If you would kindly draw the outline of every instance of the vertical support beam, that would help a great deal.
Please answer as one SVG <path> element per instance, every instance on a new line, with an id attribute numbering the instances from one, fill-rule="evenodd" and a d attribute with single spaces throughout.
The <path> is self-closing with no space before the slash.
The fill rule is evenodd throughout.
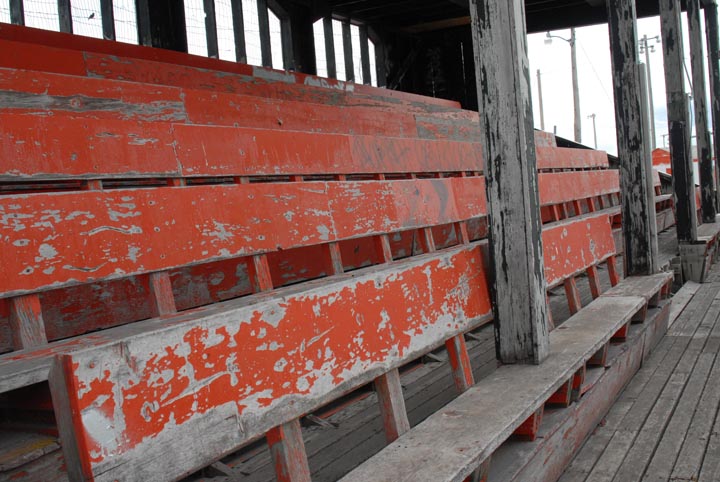
<path id="1" fill-rule="evenodd" d="M 61 32 L 69 33 L 73 33 L 72 18 L 71 11 L 71 7 L 70 0 L 57 0 L 58 8 L 58 12 L 59 28 Z"/>
<path id="2" fill-rule="evenodd" d="M 266 434 L 267 439 L 274 465 L 276 474 L 276 480 L 279 482 L 311 482 L 310 472 L 299 419 L 296 419 L 292 421 L 274 428 Z"/>
<path id="3" fill-rule="evenodd" d="M 453 337 L 445 342 L 446 349 L 447 349 L 456 388 L 461 393 L 465 391 L 474 385 L 474 378 L 471 363 L 464 336 L 462 334 Z"/>
<path id="4" fill-rule="evenodd" d="M 625 275 L 647 275 L 653 273 L 652 244 L 650 223 L 657 221 L 650 216 L 646 177 L 650 176 L 645 159 L 642 128 L 643 116 L 641 105 L 641 85 L 638 73 L 638 47 L 636 29 L 636 17 L 635 0 L 608 0 L 607 7 L 614 84 L 618 155 L 620 162 L 620 183 L 622 195 L 622 226 L 624 246 Z"/>
<path id="5" fill-rule="evenodd" d="M 586 271 L 589 283 L 592 298 L 595 299 L 599 297 L 601 293 L 601 286 L 597 266 L 593 265 L 588 267 Z"/>
<path id="6" fill-rule="evenodd" d="M 362 71 L 363 84 L 367 85 L 371 85 L 371 68 L 369 54 L 369 46 L 368 29 L 366 25 L 361 25 L 359 31 L 360 29 L 360 47 Z"/>
<path id="7" fill-rule="evenodd" d="M 10 0 L 10 13 L 11 23 L 17 25 L 25 25 L 25 21 L 23 0 Z"/>
<path id="8" fill-rule="evenodd" d="M 543 254 L 534 133 L 524 7 L 523 0 L 494 1 L 470 0 L 470 10 L 481 127 L 483 135 L 482 144 L 485 165 L 491 266 L 496 281 L 492 287 L 497 357 L 504 363 L 528 362 L 540 364 L 548 355 L 549 333 Z"/>
<path id="9" fill-rule="evenodd" d="M 240 63 L 247 63 L 247 57 L 246 44 L 244 30 L 244 19 L 242 7 L 242 0 L 231 0 L 231 5 L 233 21 L 234 40 L 236 56 L 236 61 Z"/>
<path id="10" fill-rule="evenodd" d="M 580 294 L 577 285 L 576 281 L 574 277 L 570 277 L 564 281 L 564 287 L 568 303 L 569 311 L 571 315 L 576 314 L 582 307 L 582 303 Z"/>
<path id="11" fill-rule="evenodd" d="M 166 270 L 161 272 L 154 272 L 149 275 L 151 303 L 151 311 L 152 317 L 158 317 L 171 314 L 177 312 L 176 306 L 169 274 Z"/>
<path id="12" fill-rule="evenodd" d="M 10 315 L 9 320 L 13 343 L 13 349 L 19 350 L 47 344 L 47 340 L 39 295 L 35 294 L 30 294 L 12 298 L 8 300 L 10 311 Z"/>
<path id="13" fill-rule="evenodd" d="M 150 46 L 183 52 L 187 52 L 187 35 L 183 2 L 178 2 L 174 0 L 136 0 L 136 9 L 138 32 L 138 38 L 140 45 Z"/>
<path id="14" fill-rule="evenodd" d="M 219 58 L 219 52 L 217 30 L 216 19 L 215 4 L 215 0 L 203 0 L 205 19 L 205 25 L 207 44 L 208 57 L 213 58 Z"/>
<path id="15" fill-rule="evenodd" d="M 711 113 L 713 128 L 713 142 L 715 162 L 715 178 L 720 183 L 720 167 L 718 161 L 720 158 L 720 44 L 718 23 L 717 2 L 714 0 L 705 0 L 704 5 L 706 31 L 711 90 Z M 716 189 L 716 209 L 720 210 L 720 189 Z"/>
<path id="16" fill-rule="evenodd" d="M 706 96 L 705 73 L 703 53 L 703 43 L 700 18 L 700 0 L 687 0 L 687 13 L 691 55 L 692 91 L 694 101 L 696 142 L 699 162 L 702 216 L 703 222 L 715 222 L 716 210 L 714 181 L 708 129 Z"/>
<path id="17" fill-rule="evenodd" d="M 641 104 L 642 118 L 642 136 L 644 147 L 643 151 L 647 174 L 645 178 L 646 187 L 648 216 L 650 220 L 649 224 L 650 232 L 649 240 L 651 269 L 653 273 L 659 271 L 658 259 L 659 253 L 657 234 L 657 216 L 655 200 L 655 191 L 653 174 L 652 153 L 652 138 L 654 131 L 650 122 L 650 104 L 648 100 L 651 94 L 647 81 L 649 73 L 647 73 L 645 64 L 640 63 L 637 65 L 641 88 L 642 100 Z"/>
<path id="18" fill-rule="evenodd" d="M 103 31 L 103 37 L 108 40 L 116 40 L 114 15 L 113 0 L 100 0 L 101 14 L 102 25 Z"/>
<path id="19" fill-rule="evenodd" d="M 383 42 L 375 42 L 375 50 L 377 82 L 377 86 L 383 88 L 387 86 L 387 71 L 385 61 L 386 58 L 385 49 Z"/>
<path id="20" fill-rule="evenodd" d="M 342 33 L 346 79 L 349 82 L 355 82 L 354 73 L 354 69 L 352 53 L 352 44 L 350 24 L 349 22 L 342 22 Z"/>
<path id="21" fill-rule="evenodd" d="M 334 38 L 332 17 L 328 16 L 323 18 L 323 27 L 325 46 L 326 59 L 328 75 L 329 78 L 337 79 L 336 59 L 334 45 Z"/>
<path id="22" fill-rule="evenodd" d="M 263 254 L 259 255 L 253 255 L 248 265 L 250 279 L 255 293 L 272 290 L 273 288 L 272 280 L 268 261 L 266 255 Z"/>
<path id="23" fill-rule="evenodd" d="M 284 17 L 280 19 L 281 27 L 281 42 L 283 61 L 283 68 L 287 71 L 295 71 L 295 65 L 292 34 L 292 25 L 289 17 Z"/>
<path id="24" fill-rule="evenodd" d="M 680 0 L 660 0 L 660 10 L 666 93 L 672 173 L 677 238 L 679 243 L 691 243 L 697 240 L 697 212 L 694 186 L 692 161 L 689 156 L 689 138 L 686 134 L 689 123 L 687 99 L 684 90 L 684 81 L 683 60 L 684 56 Z"/>
<path id="25" fill-rule="evenodd" d="M 390 443 L 409 430 L 410 426 L 407 415 L 403 393 L 398 369 L 394 369 L 386 374 L 376 378 L 374 383 L 380 405 L 381 412 L 384 424 L 386 440 Z"/>
<path id="26" fill-rule="evenodd" d="M 269 24 L 269 15 L 268 11 L 267 0 L 257 0 L 257 4 L 259 28 L 262 64 L 265 67 L 272 67 L 272 63 L 271 42 Z"/>

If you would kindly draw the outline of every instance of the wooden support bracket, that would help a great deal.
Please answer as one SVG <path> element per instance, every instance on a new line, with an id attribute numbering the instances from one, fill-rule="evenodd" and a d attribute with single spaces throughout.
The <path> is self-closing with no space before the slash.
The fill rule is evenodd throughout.
<path id="1" fill-rule="evenodd" d="M 19 350 L 46 344 L 47 340 L 39 295 L 35 294 L 30 294 L 9 299 L 10 315 L 9 320 L 13 343 L 14 350 Z"/>
<path id="2" fill-rule="evenodd" d="M 410 424 L 407 415 L 404 398 L 401 385 L 399 371 L 395 369 L 375 379 L 374 383 L 380 405 L 386 439 L 389 444 L 410 429 Z"/>
<path id="3" fill-rule="evenodd" d="M 172 286 L 169 275 L 167 271 L 155 272 L 149 275 L 151 301 L 150 299 L 151 313 L 153 317 L 158 317 L 171 314 L 177 312 Z"/>
<path id="4" fill-rule="evenodd" d="M 268 432 L 266 436 L 275 468 L 276 478 L 278 482 L 311 482 L 310 472 L 299 419 L 296 419 L 292 421 L 274 428 Z"/>
<path id="5" fill-rule="evenodd" d="M 571 314 L 576 314 L 582 307 L 582 303 L 580 294 L 574 277 L 569 277 L 564 282 L 564 286 L 569 308 Z"/>
<path id="6" fill-rule="evenodd" d="M 574 384 L 575 377 L 573 376 L 565 383 L 548 399 L 546 403 L 550 405 L 554 405 L 564 407 L 568 407 L 572 401 L 573 388 Z"/>
<path id="7" fill-rule="evenodd" d="M 531 441 L 535 441 L 541 423 L 544 410 L 544 406 L 542 406 L 534 413 L 514 431 L 513 435 L 514 435 L 524 440 Z"/>
<path id="8" fill-rule="evenodd" d="M 457 390 L 462 393 L 475 384 L 471 364 L 464 336 L 458 335 L 445 342 L 453 374 L 453 377 Z"/>
<path id="9" fill-rule="evenodd" d="M 602 291 L 598 274 L 598 270 L 596 265 L 591 265 L 593 266 L 588 267 L 586 271 L 590 287 L 592 297 L 595 299 L 599 297 Z"/>
<path id="10" fill-rule="evenodd" d="M 587 366 L 597 366 L 604 367 L 606 363 L 609 349 L 609 342 L 603 345 L 587 362 Z"/>

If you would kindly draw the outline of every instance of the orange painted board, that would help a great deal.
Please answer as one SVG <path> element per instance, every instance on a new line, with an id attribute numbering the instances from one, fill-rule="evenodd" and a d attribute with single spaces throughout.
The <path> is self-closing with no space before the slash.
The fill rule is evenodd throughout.
<path id="1" fill-rule="evenodd" d="M 82 77 L 18 69 L 0 68 L 0 100 L 3 113 L 55 116 L 65 114 L 89 118 L 126 119 L 150 121 L 185 121 L 184 93 L 178 88 Z"/>
<path id="2" fill-rule="evenodd" d="M 607 168 L 610 166 L 606 152 L 588 149 L 570 148 L 544 147 L 537 147 L 537 169 L 543 170 L 556 169 L 584 169 Z"/>
<path id="3" fill-rule="evenodd" d="M 409 173 L 475 171 L 482 170 L 482 156 L 479 144 L 441 140 L 428 140 L 288 132 L 240 128 L 175 125 L 174 131 L 177 155 L 185 176 L 210 175 L 285 175 L 381 173 Z"/>
<path id="4" fill-rule="evenodd" d="M 541 205 L 545 206 L 550 205 L 569 202 L 619 192 L 619 170 L 597 170 L 591 171 L 553 172 L 551 173 L 543 172 L 539 173 L 539 185 Z"/>
<path id="5" fill-rule="evenodd" d="M 82 76 L 86 75 L 85 59 L 82 52 L 49 46 L 0 40 L 0 67 L 6 67 Z M 0 23 L 0 37 L 4 36 L 8 29 L 8 24 Z"/>
<path id="6" fill-rule="evenodd" d="M 127 177 L 178 176 L 179 170 L 173 146 L 173 140 L 168 124 L 160 123 L 102 119 L 64 118 L 59 122 L 51 117 L 2 113 L 0 117 L 0 180 L 111 177 L 116 176 Z"/>
<path id="7" fill-rule="evenodd" d="M 590 266 L 598 264 L 616 253 L 610 218 L 606 212 L 593 215 L 586 215 L 543 226 L 543 245 L 545 269 L 545 274 L 548 286 L 554 286 L 566 279 L 585 270 Z"/>
<path id="8" fill-rule="evenodd" d="M 155 471 L 173 479 L 260 435 L 272 427 L 301 415 L 413 358 L 491 316 L 489 298 L 480 249 L 475 245 L 369 269 L 308 285 L 284 289 L 269 296 L 260 295 L 167 318 L 106 331 L 109 344 L 60 356 L 59 362 L 71 384 L 64 394 L 79 406 L 72 419 L 83 465 L 89 464 L 93 473 L 122 480 L 126 470 L 146 479 Z M 194 447 L 192 454 L 178 453 L 168 441 L 196 434 L 200 429 L 207 437 L 201 447 Z"/>
<path id="9" fill-rule="evenodd" d="M 6 297 L 32 291 L 120 277 L 241 256 L 455 222 L 481 216 L 485 213 L 484 179 L 479 177 L 388 181 L 235 184 L 34 194 L 0 197 L 0 235 L 12 249 L 1 252 L 5 276 L 0 279 L 0 296 Z"/>

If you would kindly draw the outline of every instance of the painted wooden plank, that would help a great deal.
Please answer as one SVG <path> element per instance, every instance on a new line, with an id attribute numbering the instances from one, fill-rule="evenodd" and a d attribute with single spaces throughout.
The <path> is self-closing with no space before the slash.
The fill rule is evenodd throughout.
<path id="1" fill-rule="evenodd" d="M 392 181 L 271 183 L 94 191 L 6 196 L 0 202 L 3 235 L 14 248 L 12 253 L 4 251 L 3 263 L 8 274 L 0 284 L 0 296 L 9 296 L 44 286 L 48 288 L 103 279 L 109 279 L 215 260 L 411 229 L 432 225 L 447 224 L 480 216 L 485 212 L 481 177 Z M 274 231 L 267 228 L 280 220 L 288 224 L 286 230 Z M 192 215 L 192 220 L 183 220 L 184 215 Z M 187 206 L 194 206 L 194 211 L 188 213 Z M 45 240 L 52 233 L 53 240 Z"/>
<path id="2" fill-rule="evenodd" d="M 547 147 L 542 147 L 538 146 L 536 149 L 537 157 L 537 169 L 541 170 L 560 169 L 585 169 L 608 168 L 609 164 L 608 158 L 606 152 L 586 149 Z"/>
<path id="3" fill-rule="evenodd" d="M 60 431 L 76 433 L 79 452 L 98 480 L 121 476 L 131 469 L 134 476 L 161 473 L 166 477 L 175 477 L 212 460 L 269 429 L 268 424 L 284 423 L 416 356 L 489 317 L 490 307 L 479 248 L 474 245 L 330 278 L 321 282 L 274 291 L 272 297 L 260 295 L 183 314 L 104 331 L 101 335 L 111 343 L 103 347 L 60 355 L 57 367 L 71 383 L 65 393 L 78 405 L 73 426 L 64 425 Z M 204 427 L 215 427 L 205 432 L 203 448 L 194 447 L 191 453 L 179 452 L 171 441 L 196 433 Z M 108 434 L 105 424 L 101 438 L 93 429 L 93 420 L 114 419 L 115 434 Z M 253 369 L 244 371 L 235 360 L 253 360 Z M 110 347 L 118 342 L 124 346 L 124 355 Z M 88 392 L 73 390 L 78 382 L 89 388 Z M 115 400 L 113 387 L 125 393 Z M 119 368 L 131 360 L 133 368 Z M 301 331 L 295 320 L 304 319 Z M 296 402 L 290 406 L 285 401 L 290 397 Z M 240 424 L 227 423 L 230 416 Z M 55 383 L 53 391 L 63 390 Z"/>
<path id="4" fill-rule="evenodd" d="M 619 297 L 607 302 L 599 298 L 563 324 L 564 330 L 556 330 L 551 333 L 550 354 L 542 365 L 504 365 L 395 442 L 340 480 L 345 482 L 370 480 L 379 481 L 447 481 L 460 482 L 467 476 L 508 437 L 524 421 L 545 403 L 547 399 L 581 367 L 590 356 L 608 341 L 617 328 L 625 324 L 644 303 L 643 299 L 630 297 L 618 302 Z M 503 411 L 487 410 L 487 406 L 496 406 L 502 399 Z"/>
<path id="5" fill-rule="evenodd" d="M 174 138 L 179 162 L 185 175 L 220 175 L 331 174 L 426 172 L 445 172 L 479 170 L 483 164 L 477 144 L 448 141 L 334 135 L 235 128 L 176 125 L 174 129 Z"/>
<path id="6" fill-rule="evenodd" d="M 545 276 L 548 286 L 554 286 L 575 275 L 582 273 L 590 266 L 597 265 L 615 254 L 615 246 L 609 218 L 606 214 L 599 213 L 584 216 L 546 225 L 542 234 L 545 264 Z"/>
<path id="7" fill-rule="evenodd" d="M 481 129 L 484 134 L 483 157 L 485 161 L 491 268 L 495 281 L 493 304 L 498 358 L 505 363 L 525 362 L 541 363 L 548 353 L 548 312 L 545 297 L 547 285 L 545 281 L 538 188 L 536 155 L 529 87 L 530 83 L 527 54 L 524 9 L 522 1 L 482 3 L 471 0 L 470 7 L 475 69 Z"/>
<path id="8" fill-rule="evenodd" d="M 172 286 L 168 271 L 154 272 L 149 275 L 150 294 L 151 298 L 150 303 L 152 317 L 158 317 L 168 315 L 177 312 Z"/>
<path id="9" fill-rule="evenodd" d="M 614 85 L 615 111 L 617 134 L 618 155 L 621 160 L 620 167 L 620 179 L 622 198 L 623 239 L 624 243 L 624 260 L 626 268 L 626 275 L 644 275 L 653 274 L 656 263 L 652 255 L 652 247 L 657 241 L 653 239 L 650 223 L 656 223 L 655 217 L 650 215 L 647 177 L 651 175 L 644 149 L 642 130 L 643 112 L 641 108 L 641 83 L 637 65 L 639 61 L 638 54 L 635 0 L 608 0 L 607 7 Z"/>
<path id="10" fill-rule="evenodd" d="M 663 272 L 648 276 L 633 276 L 625 278 L 617 285 L 606 291 L 602 296 L 639 296 L 644 298 L 648 302 L 652 301 L 673 279 L 673 273 Z"/>
<path id="11" fill-rule="evenodd" d="M 267 434 L 267 438 L 270 452 L 274 462 L 275 471 L 278 482 L 310 482 L 311 478 L 300 425 L 299 418 L 281 425 L 270 430 Z"/>
<path id="12" fill-rule="evenodd" d="M 418 106 L 423 104 L 441 109 L 446 108 L 460 108 L 459 102 L 455 101 L 384 89 L 376 87 L 345 83 L 300 73 L 289 73 L 278 77 L 278 72 L 260 67 L 197 56 L 189 56 L 185 53 L 164 49 L 157 49 L 117 42 L 109 42 L 83 36 L 72 36 L 46 30 L 28 29 L 12 25 L 4 25 L 0 35 L 2 41 L 13 41 L 18 44 L 53 48 L 61 44 L 66 51 L 85 51 L 87 57 L 91 53 L 100 54 L 107 58 L 113 58 L 116 62 L 131 65 L 136 62 L 149 61 L 170 64 L 165 67 L 169 74 L 174 74 L 173 68 L 184 66 L 198 70 L 272 78 L 288 83 L 318 87 L 328 90 L 343 90 L 381 99 L 385 98 L 388 102 Z"/>
<path id="13" fill-rule="evenodd" d="M 410 429 L 402 386 L 398 369 L 394 369 L 374 379 L 374 385 L 378 398 L 386 440 L 390 444 Z"/>
<path id="14" fill-rule="evenodd" d="M 600 170 L 596 171 L 585 171 L 553 173 L 539 173 L 540 202 L 543 206 L 568 202 L 619 192 L 619 175 L 617 170 Z M 560 152 L 562 148 L 555 151 Z"/>
<path id="15" fill-rule="evenodd" d="M 9 305 L 9 319 L 14 349 L 19 350 L 44 345 L 47 341 L 40 299 L 37 294 L 29 294 L 12 298 L 8 301 Z"/>

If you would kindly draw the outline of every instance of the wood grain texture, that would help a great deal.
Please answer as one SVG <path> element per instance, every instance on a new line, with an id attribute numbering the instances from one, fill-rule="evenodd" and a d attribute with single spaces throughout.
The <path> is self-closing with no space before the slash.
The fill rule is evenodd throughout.
<path id="1" fill-rule="evenodd" d="M 398 369 L 394 369 L 378 377 L 374 381 L 374 385 L 377 395 L 383 422 L 384 431 L 387 443 L 391 443 L 410 429 L 404 397 Z"/>
<path id="2" fill-rule="evenodd" d="M 704 0 L 703 3 L 708 56 L 708 67 L 710 82 L 710 116 L 712 120 L 712 131 L 713 135 L 712 142 L 714 158 L 720 160 L 720 36 L 720 29 L 718 26 L 718 20 L 717 3 L 715 0 L 709 1 Z M 720 168 L 715 162 L 714 169 L 714 173 L 715 179 L 720 179 Z M 720 210 L 720 197 L 718 197 L 718 190 L 716 185 L 716 210 Z"/>
<path id="3" fill-rule="evenodd" d="M 544 276 L 543 250 L 539 204 L 536 153 L 533 130 L 533 120 L 523 1 L 515 0 L 508 2 L 470 2 L 471 24 L 481 129 L 483 134 L 483 156 L 485 164 L 491 267 L 495 280 L 493 295 L 498 359 L 506 363 L 521 362 L 541 363 L 548 353 L 548 317 L 545 299 L 546 284 Z"/>
<path id="4" fill-rule="evenodd" d="M 475 383 L 466 343 L 463 335 L 458 335 L 446 341 L 445 344 L 449 359 L 456 388 L 461 393 L 468 389 Z"/>
<path id="5" fill-rule="evenodd" d="M 311 478 L 303 440 L 301 427 L 299 419 L 294 420 L 283 424 L 270 430 L 266 435 L 270 451 L 274 464 L 276 476 L 278 482 L 310 482 Z"/>
<path id="6" fill-rule="evenodd" d="M 289 421 L 415 357 L 489 318 L 490 307 L 480 252 L 476 244 L 322 280 L 273 291 L 272 296 L 262 294 L 173 316 L 107 330 L 98 335 L 111 343 L 61 356 L 63 367 L 73 367 L 72 378 L 91 390 L 78 392 L 68 385 L 69 397 L 75 397 L 81 410 L 74 412 L 75 422 L 83 427 L 79 435 L 90 450 L 83 452 L 98 480 L 121 478 L 131 469 L 134 475 L 162 473 L 170 479 L 199 467 L 279 424 Z M 194 447 L 192 454 L 175 452 L 170 442 L 199 432 L 205 432 L 203 448 Z M 93 430 L 95 420 L 111 420 L 118 429 L 111 437 L 103 421 L 103 436 Z M 252 367 L 246 370 L 239 360 L 252 361 Z"/>
<path id="7" fill-rule="evenodd" d="M 654 261 L 651 256 L 652 234 L 650 223 L 656 220 L 650 216 L 648 204 L 649 195 L 646 177 L 650 176 L 646 162 L 642 132 L 641 86 L 637 68 L 638 58 L 635 0 L 608 0 L 607 7 L 614 83 L 618 154 L 620 160 L 620 181 L 622 197 L 622 209 L 624 249 L 624 257 L 627 275 L 645 275 L 653 273 Z"/>
<path id="8" fill-rule="evenodd" d="M 14 350 L 20 350 L 45 345 L 47 341 L 40 298 L 36 293 L 12 298 L 9 301 L 9 322 L 12 336 Z"/>
<path id="9" fill-rule="evenodd" d="M 460 482 L 484 461 L 521 424 L 544 405 L 545 401 L 583 365 L 597 350 L 607 342 L 615 331 L 629 321 L 632 316 L 644 303 L 643 298 L 597 299 L 563 324 L 564 330 L 554 330 L 550 335 L 550 354 L 542 365 L 504 365 L 402 437 L 343 478 L 342 482 L 361 481 L 445 481 Z M 502 402 L 503 411 L 487 410 L 487 406 L 496 406 Z"/>
<path id="10" fill-rule="evenodd" d="M 151 298 L 150 303 L 152 317 L 158 317 L 171 314 L 177 312 L 176 304 L 169 273 L 166 271 L 151 273 L 149 276 L 150 294 Z"/>

